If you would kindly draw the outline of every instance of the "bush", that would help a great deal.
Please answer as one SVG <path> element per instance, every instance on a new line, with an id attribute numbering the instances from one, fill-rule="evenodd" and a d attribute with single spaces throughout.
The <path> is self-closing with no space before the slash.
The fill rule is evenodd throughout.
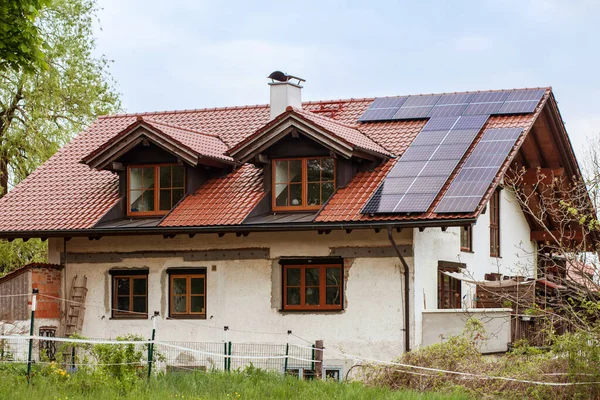
<path id="1" fill-rule="evenodd" d="M 546 399 L 598 398 L 599 385 L 550 386 L 496 379 L 486 379 L 481 376 L 512 378 L 525 381 L 564 382 L 589 382 L 600 381 L 600 347 L 596 346 L 597 339 L 586 334 L 570 334 L 554 338 L 556 344 L 551 351 L 542 351 L 523 342 L 516 344 L 512 352 L 502 356 L 482 356 L 478 350 L 480 341 L 485 338 L 482 323 L 472 319 L 467 322 L 465 330 L 462 335 L 448 338 L 442 343 L 432 345 L 404 355 L 398 359 L 398 363 L 448 371 L 464 372 L 478 376 L 470 376 L 396 366 L 369 365 L 364 368 L 364 376 L 367 382 L 373 385 L 390 387 L 394 389 L 409 389 L 421 391 L 435 391 L 466 394 L 478 399 L 483 398 L 521 399 L 523 398 Z"/>

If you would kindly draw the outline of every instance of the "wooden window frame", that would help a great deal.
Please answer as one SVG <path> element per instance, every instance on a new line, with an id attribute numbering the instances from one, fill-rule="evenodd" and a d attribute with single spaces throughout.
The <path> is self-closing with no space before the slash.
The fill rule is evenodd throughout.
<path id="1" fill-rule="evenodd" d="M 127 201 L 126 205 L 127 207 L 127 216 L 135 217 L 136 216 L 162 216 L 167 214 L 172 210 L 160 210 L 160 167 L 171 166 L 169 167 L 177 166 L 183 168 L 184 175 L 183 180 L 184 184 L 183 188 L 184 198 L 186 191 L 186 167 L 175 163 L 160 163 L 158 164 L 153 164 L 131 165 L 127 167 Z M 131 205 L 130 198 L 131 194 L 130 181 L 130 170 L 137 168 L 154 168 L 154 211 L 131 211 Z M 169 189 L 171 192 L 171 197 L 173 189 L 181 189 L 179 188 L 174 188 L 171 181 L 171 187 L 162 189 Z"/>
<path id="2" fill-rule="evenodd" d="M 116 319 L 148 319 L 148 272 L 136 273 L 129 273 L 125 272 L 119 273 L 112 273 L 112 297 L 111 318 Z M 129 278 L 130 284 L 129 282 L 130 290 L 128 296 L 122 296 L 118 295 L 116 280 Z M 133 279 L 144 279 L 146 284 L 146 295 L 133 295 Z M 145 297 L 146 313 L 133 312 L 133 303 L 134 297 Z M 129 297 L 129 302 L 130 308 L 126 311 L 118 310 L 118 297 Z"/>
<path id="3" fill-rule="evenodd" d="M 444 265 L 438 265 L 438 298 L 437 305 L 438 309 L 462 309 L 462 281 L 444 274 L 443 272 L 460 272 L 460 268 Z M 450 303 L 448 306 L 443 302 L 446 298 L 446 288 L 443 281 L 446 277 L 449 280 L 448 297 Z M 457 303 L 453 302 L 457 300 Z"/>
<path id="4" fill-rule="evenodd" d="M 466 226 L 460 227 L 461 230 L 460 235 L 460 250 L 463 252 L 473 252 L 473 244 L 472 225 L 470 225 Z M 463 242 L 463 230 L 467 232 L 466 235 L 466 243 Z"/>
<path id="5" fill-rule="evenodd" d="M 282 311 L 308 311 L 312 312 L 325 311 L 342 311 L 344 303 L 344 268 L 343 263 L 311 263 L 287 264 L 282 265 Z M 305 268 L 320 268 L 319 275 L 319 305 L 302 305 L 305 301 L 305 291 L 306 287 L 305 280 Z M 287 305 L 287 269 L 301 269 L 300 276 L 300 305 Z M 340 293 L 340 298 L 339 305 L 326 305 L 326 291 L 327 287 L 339 287 Z M 327 268 L 336 267 L 340 269 L 340 281 L 339 285 L 327 285 L 326 278 L 326 274 Z"/>
<path id="6" fill-rule="evenodd" d="M 187 271 L 183 269 L 177 269 L 179 270 L 168 271 L 169 279 L 169 318 L 174 319 L 206 319 L 207 311 L 207 274 L 206 269 L 195 269 Z M 186 312 L 182 313 L 174 312 L 173 307 L 174 309 L 173 279 L 177 278 L 186 278 L 186 294 L 184 295 L 186 298 Z M 191 278 L 204 278 L 204 293 L 201 295 L 191 295 Z M 204 309 L 202 313 L 187 311 L 191 305 L 191 296 L 204 297 Z"/>
<path id="7" fill-rule="evenodd" d="M 495 190 L 492 195 L 489 202 L 490 214 L 490 257 L 500 257 L 500 190 Z"/>
<path id="8" fill-rule="evenodd" d="M 332 159 L 334 167 L 333 172 L 333 178 L 334 194 L 337 187 L 337 160 L 334 158 L 326 156 L 318 156 L 314 157 L 279 158 L 272 159 L 271 167 L 271 171 L 272 211 L 308 211 L 321 209 L 324 203 L 312 206 L 308 206 L 308 170 L 307 166 L 309 160 L 313 160 Z M 302 175 L 300 184 L 302 189 L 302 206 L 276 206 L 276 184 L 278 183 L 276 180 L 276 162 L 285 161 L 293 161 L 295 160 L 301 160 L 302 162 L 301 173 Z M 320 180 L 321 188 L 324 181 Z M 289 166 L 288 168 L 288 176 L 289 174 Z M 286 183 L 289 185 L 289 181 Z M 279 182 L 281 185 L 283 182 Z"/>

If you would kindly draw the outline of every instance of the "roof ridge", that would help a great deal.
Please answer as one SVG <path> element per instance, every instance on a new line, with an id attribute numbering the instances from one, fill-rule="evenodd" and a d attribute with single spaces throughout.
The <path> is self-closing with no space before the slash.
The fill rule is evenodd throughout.
<path id="1" fill-rule="evenodd" d="M 270 106 L 267 104 L 257 104 L 253 105 L 233 106 L 216 107 L 212 107 L 193 109 L 167 110 L 159 111 L 155 111 L 132 113 L 113 114 L 101 115 L 97 117 L 103 119 L 114 118 L 118 118 L 138 116 L 144 116 L 174 114 L 179 114 L 199 112 L 218 111 L 222 111 L 244 109 L 252 109 L 267 108 Z"/>
<path id="2" fill-rule="evenodd" d="M 383 96 L 378 96 L 375 98 L 394 98 L 398 97 L 419 96 L 444 95 L 454 94 L 477 93 L 488 93 L 508 91 L 525 90 L 536 90 L 543 89 L 547 91 L 549 90 L 552 91 L 552 86 L 542 86 L 538 87 L 529 87 L 506 89 L 500 89 L 478 90 L 469 90 L 449 92 L 428 93 L 410 94 L 395 95 Z"/>

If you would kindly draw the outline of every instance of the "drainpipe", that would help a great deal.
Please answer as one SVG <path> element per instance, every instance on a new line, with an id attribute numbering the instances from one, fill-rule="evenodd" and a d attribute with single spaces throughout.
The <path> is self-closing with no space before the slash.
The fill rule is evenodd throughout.
<path id="1" fill-rule="evenodd" d="M 405 348 L 405 352 L 410 352 L 410 298 L 409 294 L 410 278 L 410 274 L 409 267 L 407 263 L 402 255 L 400 250 L 393 237 L 393 228 L 388 226 L 388 237 L 392 246 L 395 250 L 399 259 L 402 264 L 404 268 L 404 284 L 405 289 L 404 294 L 404 320 Z"/>

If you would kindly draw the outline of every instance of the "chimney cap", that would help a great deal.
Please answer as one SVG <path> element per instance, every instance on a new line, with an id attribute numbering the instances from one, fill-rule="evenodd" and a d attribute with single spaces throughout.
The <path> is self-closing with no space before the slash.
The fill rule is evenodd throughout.
<path id="1" fill-rule="evenodd" d="M 297 80 L 299 82 L 290 82 L 298 85 L 302 82 L 305 82 L 305 79 L 291 75 L 284 73 L 281 71 L 274 71 L 267 77 L 273 81 L 283 82 L 287 82 L 293 79 Z"/>

